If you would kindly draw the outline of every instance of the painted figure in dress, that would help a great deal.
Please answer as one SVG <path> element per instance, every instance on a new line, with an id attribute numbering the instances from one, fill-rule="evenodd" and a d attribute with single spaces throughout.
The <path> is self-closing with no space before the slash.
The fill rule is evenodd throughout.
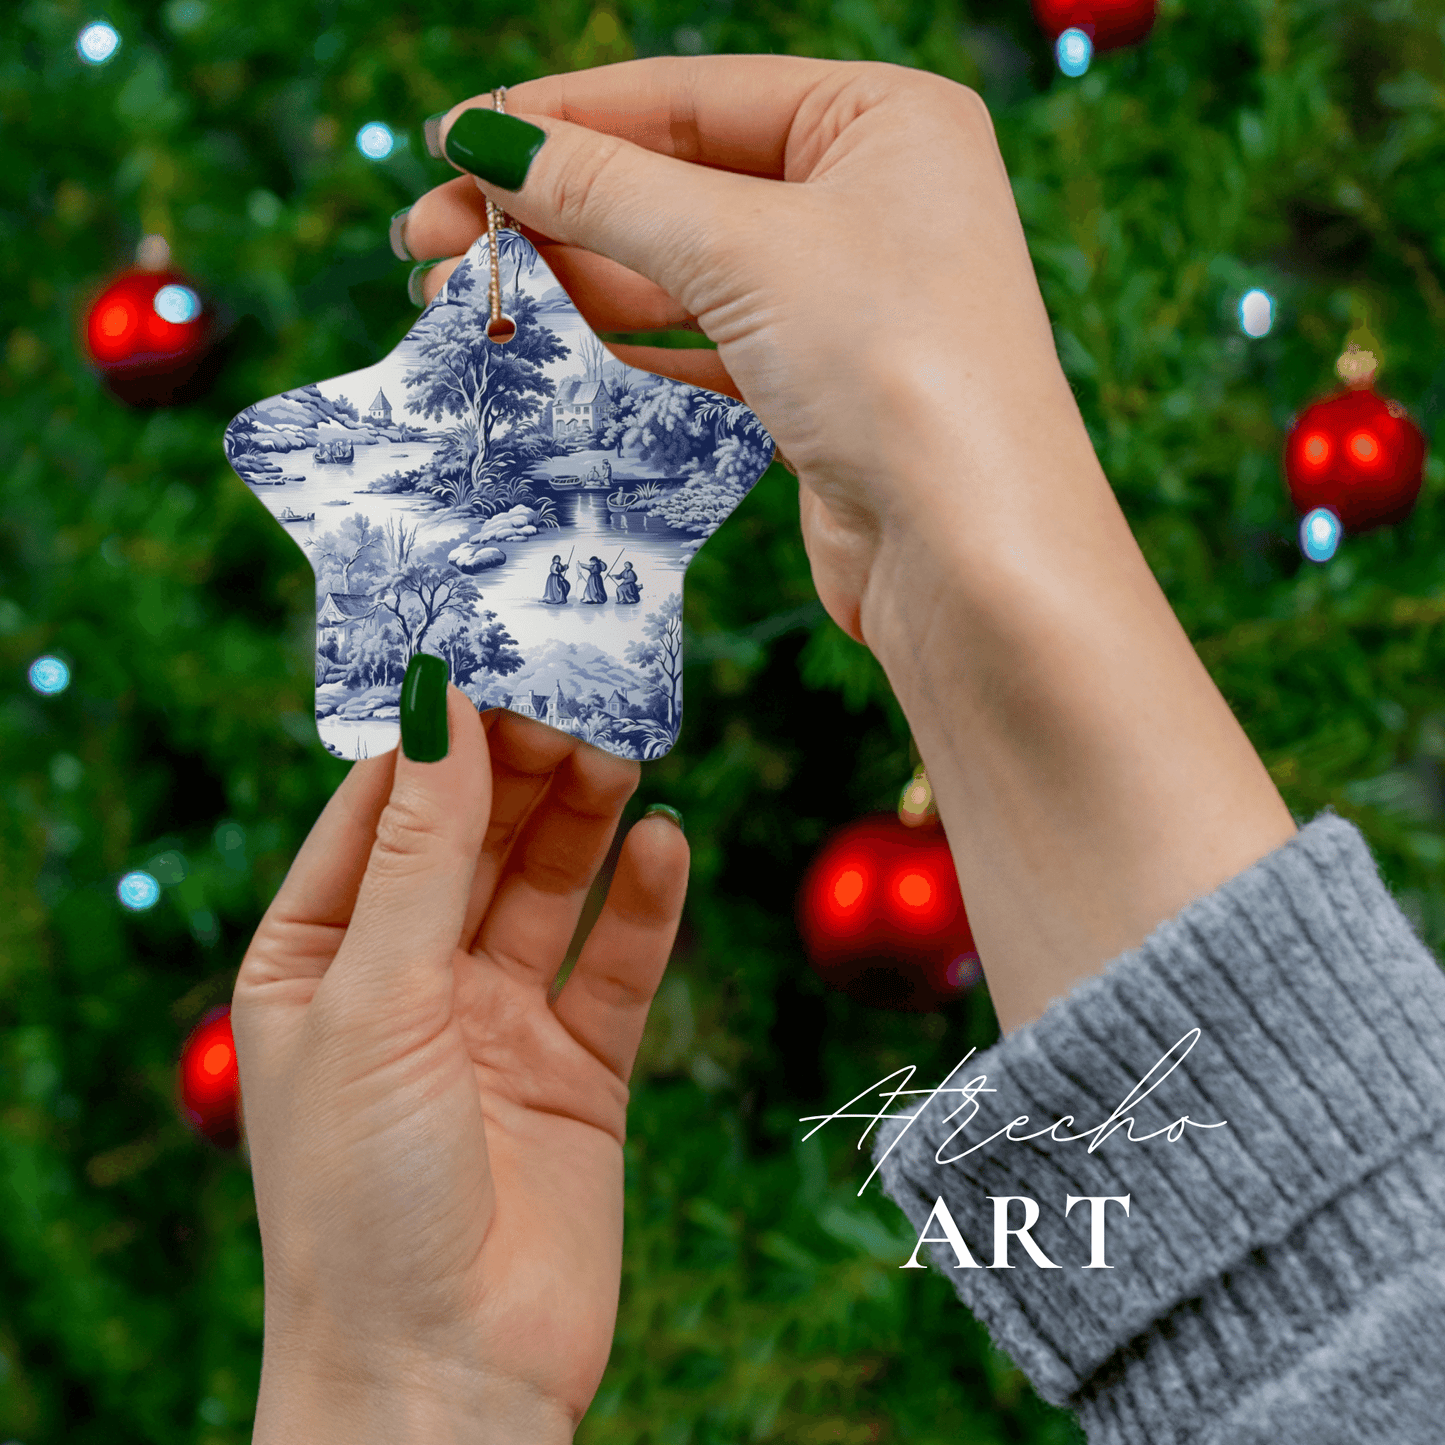
<path id="1" fill-rule="evenodd" d="M 588 576 L 581 601 L 585 604 L 602 604 L 608 601 L 602 579 L 606 571 L 606 565 L 597 556 L 592 556 L 586 564 L 578 563 L 579 568 Z"/>
<path id="2" fill-rule="evenodd" d="M 632 563 L 628 561 L 620 574 L 608 574 L 618 584 L 616 601 L 620 604 L 637 604 L 640 600 L 641 583 L 636 576 Z"/>
<path id="3" fill-rule="evenodd" d="M 565 574 L 566 570 L 558 554 L 552 558 L 542 601 L 554 605 L 566 605 L 571 588 L 571 584 Z"/>

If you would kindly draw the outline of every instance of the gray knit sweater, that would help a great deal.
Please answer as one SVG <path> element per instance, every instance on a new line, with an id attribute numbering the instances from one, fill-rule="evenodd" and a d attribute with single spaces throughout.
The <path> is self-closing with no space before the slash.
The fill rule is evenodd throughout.
<path id="1" fill-rule="evenodd" d="M 1327 810 L 1275 852 L 1182 912 L 1029 1024 L 957 1069 L 954 1086 L 988 1074 L 977 1120 L 945 1147 L 957 1098 L 932 1100 L 908 1129 L 887 1120 L 873 1148 L 885 1188 L 920 1234 L 941 1196 L 978 1268 L 962 1267 L 937 1221 L 918 1256 L 950 1274 L 962 1299 L 1047 1400 L 1077 1410 L 1091 1445 L 1441 1445 L 1445 1440 L 1445 975 L 1391 897 L 1359 830 Z M 1130 1111 L 1136 1140 L 1186 1115 L 1217 1126 L 1131 1143 L 1121 1128 L 1091 1153 L 1088 1140 L 1015 1142 L 1003 1138 L 957 1162 L 939 1164 L 1026 1114 L 1014 1138 L 1074 1116 L 1056 1135 L 1078 1134 L 1105 1121 L 1175 1043 L 1196 1028 L 1202 1032 L 1181 1065 Z M 1037 1268 L 1016 1238 L 1007 1241 L 1012 1269 L 996 1269 L 992 1196 L 1028 1196 L 1040 1206 L 1031 1238 L 1056 1269 Z M 1107 1269 L 1091 1269 L 1091 1204 L 1064 1215 L 1065 1196 L 1130 1196 L 1130 1212 L 1105 1204 Z M 1007 1224 L 1022 1224 L 1026 1206 L 1013 1202 Z"/>

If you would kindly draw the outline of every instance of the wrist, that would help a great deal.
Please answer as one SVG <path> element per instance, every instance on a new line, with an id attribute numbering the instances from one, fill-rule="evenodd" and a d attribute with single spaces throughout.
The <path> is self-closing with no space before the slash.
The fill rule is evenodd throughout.
<path id="1" fill-rule="evenodd" d="M 505 1379 L 433 1360 L 418 1362 L 398 1353 L 389 1363 L 327 1360 L 310 1351 L 288 1350 L 266 1342 L 251 1445 L 437 1445 L 569 1445 L 577 1425 L 559 1403 L 521 1381 Z"/>
<path id="2" fill-rule="evenodd" d="M 883 487 L 872 563 L 860 602 L 859 621 L 865 641 L 887 668 L 890 655 L 904 671 L 920 637 L 936 624 L 955 629 L 964 619 L 989 627 L 1027 595 L 1116 584 L 1122 572 L 1146 566 L 1100 465 L 1066 381 L 1056 366 L 1056 386 L 1046 369 L 1031 398 L 1015 395 L 1004 385 L 979 386 L 940 368 L 917 368 L 893 387 L 887 401 L 895 441 Z M 951 392 L 964 399 L 949 409 L 942 399 Z"/>
<path id="3" fill-rule="evenodd" d="M 883 527 L 859 612 L 860 631 L 886 672 L 915 737 L 948 834 L 989 988 L 1005 1033 L 1031 1019 L 1191 901 L 1213 890 L 1291 836 L 1293 823 L 1259 758 L 1199 659 L 1152 574 L 1093 455 L 1071 455 L 1068 439 L 1014 440 L 1003 485 L 968 489 L 968 514 L 955 505 L 932 524 Z"/>

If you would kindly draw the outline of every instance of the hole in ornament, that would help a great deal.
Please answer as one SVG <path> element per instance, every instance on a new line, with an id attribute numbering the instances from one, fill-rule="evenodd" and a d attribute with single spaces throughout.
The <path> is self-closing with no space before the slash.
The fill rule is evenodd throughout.
<path id="1" fill-rule="evenodd" d="M 498 345 L 505 345 L 515 337 L 517 330 L 516 324 L 513 319 L 504 315 L 488 323 L 486 331 L 489 340 Z"/>

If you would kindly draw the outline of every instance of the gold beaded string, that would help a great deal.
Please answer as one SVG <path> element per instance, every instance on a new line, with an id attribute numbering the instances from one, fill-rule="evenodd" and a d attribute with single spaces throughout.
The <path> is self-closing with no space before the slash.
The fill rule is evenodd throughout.
<path id="1" fill-rule="evenodd" d="M 498 233 L 499 229 L 507 225 L 509 219 L 489 198 L 485 200 L 489 245 L 490 275 L 489 297 L 490 303 L 490 318 L 486 329 L 489 340 L 504 345 L 516 335 L 516 326 L 513 320 L 502 313 Z M 498 87 L 492 93 L 493 107 L 496 112 L 505 114 L 506 87 Z"/>

